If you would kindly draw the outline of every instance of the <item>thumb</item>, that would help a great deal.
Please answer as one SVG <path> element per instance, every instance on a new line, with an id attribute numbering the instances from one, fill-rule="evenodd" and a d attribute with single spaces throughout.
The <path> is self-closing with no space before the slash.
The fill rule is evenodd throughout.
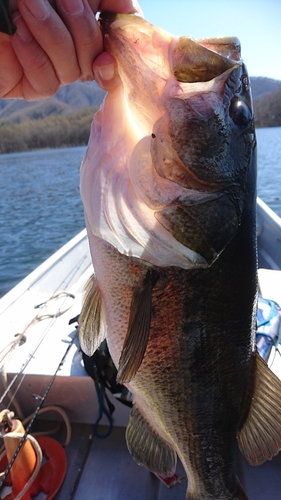
<path id="1" fill-rule="evenodd" d="M 93 68 L 94 76 L 96 81 L 105 91 L 112 90 L 117 87 L 121 84 L 121 80 L 118 71 L 117 63 L 115 59 L 112 55 L 107 52 L 102 52 L 95 60 L 93 64 Z"/>

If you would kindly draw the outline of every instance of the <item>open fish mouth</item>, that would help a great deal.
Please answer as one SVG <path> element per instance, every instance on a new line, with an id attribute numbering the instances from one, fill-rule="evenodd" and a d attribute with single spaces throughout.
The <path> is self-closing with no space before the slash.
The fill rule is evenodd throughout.
<path id="1" fill-rule="evenodd" d="M 237 37 L 226 37 L 197 40 L 187 36 L 182 36 L 172 40 L 169 60 L 170 58 L 171 71 L 177 81 L 186 83 L 203 82 L 209 81 L 222 74 L 228 70 L 234 68 L 241 60 L 240 56 L 241 52 L 240 43 Z M 116 27 L 122 28 L 122 20 L 125 20 L 127 29 L 129 28 L 127 16 L 110 12 L 101 12 L 99 20 L 106 37 L 109 32 L 112 33 L 111 26 L 113 22 Z M 132 23 L 136 22 L 139 26 L 138 16 L 133 16 Z"/>

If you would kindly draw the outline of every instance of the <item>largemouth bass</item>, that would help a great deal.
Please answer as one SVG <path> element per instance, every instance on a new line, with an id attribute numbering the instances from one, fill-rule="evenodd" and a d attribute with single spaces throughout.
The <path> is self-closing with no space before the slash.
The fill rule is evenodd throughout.
<path id="1" fill-rule="evenodd" d="M 80 342 L 84 351 L 90 356 L 105 337 L 118 371 L 118 381 L 126 385 L 134 396 L 134 404 L 126 434 L 127 445 L 134 459 L 164 479 L 174 475 L 177 457 L 181 460 L 188 477 L 187 500 L 243 500 L 247 498 L 235 474 L 235 452 L 237 439 L 242 452 L 251 464 L 259 464 L 277 454 L 281 446 L 281 384 L 256 352 L 255 345 L 257 282 L 256 275 L 256 145 L 249 77 L 240 56 L 240 47 L 237 38 L 194 40 L 188 37 L 176 38 L 138 17 L 105 13 L 101 18 L 106 48 L 117 60 L 122 83 L 116 89 L 109 91 L 93 122 L 88 148 L 81 167 L 81 190 L 95 275 L 88 286 L 80 321 Z"/>

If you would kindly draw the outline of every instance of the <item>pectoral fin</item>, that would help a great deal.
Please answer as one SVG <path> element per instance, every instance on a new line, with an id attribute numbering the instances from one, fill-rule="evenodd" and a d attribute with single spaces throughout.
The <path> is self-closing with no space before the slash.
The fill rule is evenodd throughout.
<path id="1" fill-rule="evenodd" d="M 97 284 L 94 275 L 89 280 L 85 288 L 83 306 L 79 318 L 79 340 L 83 352 L 89 356 L 92 356 L 101 343 L 105 338 L 105 329 L 101 327 L 101 317 L 102 297 L 101 292 Z"/>
<path id="2" fill-rule="evenodd" d="M 158 475 L 170 477 L 175 473 L 176 463 L 176 453 L 168 444 L 159 437 L 141 414 L 136 406 L 134 405 L 126 431 L 126 439 L 128 448 L 135 461 L 140 465 L 144 466 L 151 471 Z"/>
<path id="3" fill-rule="evenodd" d="M 257 352 L 256 359 L 255 388 L 249 413 L 246 421 L 238 435 L 239 446 L 244 456 L 251 465 L 259 465 L 275 456 L 281 450 L 281 382 L 275 374 L 274 374 Z"/>
<path id="4" fill-rule="evenodd" d="M 119 362 L 119 367 L 117 379 L 118 383 L 122 384 L 131 380 L 136 374 L 142 362 L 145 352 L 149 336 L 152 308 L 152 290 L 158 279 L 158 273 L 153 270 L 149 270 L 146 275 L 143 286 L 137 288 L 134 292 L 131 305 L 129 321 L 127 333 L 124 343 Z"/>

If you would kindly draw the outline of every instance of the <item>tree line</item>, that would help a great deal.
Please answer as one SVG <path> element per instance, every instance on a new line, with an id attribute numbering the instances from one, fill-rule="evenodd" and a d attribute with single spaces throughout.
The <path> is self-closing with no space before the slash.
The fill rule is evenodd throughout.
<path id="1" fill-rule="evenodd" d="M 281 85 L 279 88 L 267 95 L 262 96 L 254 101 L 255 121 L 257 127 L 268 127 L 281 126 Z"/>
<path id="2" fill-rule="evenodd" d="M 90 127 L 94 114 L 98 108 L 96 107 L 91 107 L 66 115 L 51 115 L 41 119 L 37 119 L 27 120 L 20 123 L 0 122 L 0 154 L 6 153 L 27 151 L 46 148 L 51 149 L 65 147 L 87 145 L 90 132 Z M 256 127 L 262 127 L 281 126 L 281 89 L 280 86 L 277 90 L 254 100 L 255 119 Z"/>
<path id="3" fill-rule="evenodd" d="M 42 119 L 25 121 L 21 123 L 4 122 L 0 123 L 0 154 L 4 153 L 19 152 L 46 148 L 50 149 L 64 147 L 86 145 L 88 141 L 90 132 L 90 127 L 94 114 L 98 108 L 94 107 L 66 115 L 52 115 Z"/>

